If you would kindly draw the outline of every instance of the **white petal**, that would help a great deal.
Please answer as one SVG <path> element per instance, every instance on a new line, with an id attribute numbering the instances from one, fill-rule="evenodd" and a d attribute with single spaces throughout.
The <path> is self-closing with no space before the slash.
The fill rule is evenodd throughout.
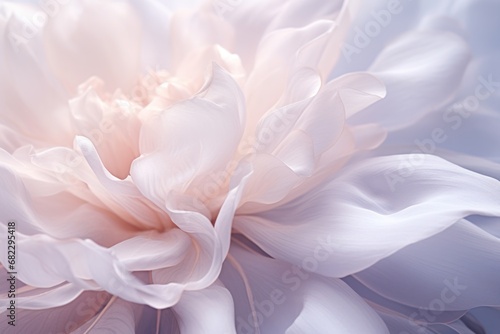
<path id="1" fill-rule="evenodd" d="M 433 235 L 452 225 L 459 219 L 471 214 L 500 215 L 500 182 L 482 175 L 468 171 L 434 156 L 421 155 L 412 157 L 419 165 L 408 164 L 409 156 L 394 156 L 369 159 L 355 165 L 347 167 L 344 173 L 325 186 L 283 206 L 256 216 L 237 216 L 233 226 L 252 240 L 271 256 L 288 261 L 328 276 L 341 277 L 364 269 L 404 247 Z"/>
<path id="2" fill-rule="evenodd" d="M 9 192 L 1 193 L 5 196 L 3 204 L 11 203 L 0 211 L 5 215 L 1 222 L 15 221 L 19 232 L 28 235 L 43 233 L 59 239 L 76 238 L 88 238 L 101 245 L 108 247 L 135 235 L 137 231 L 129 225 L 124 220 L 110 212 L 89 190 L 88 186 L 73 182 L 79 180 L 74 177 L 73 181 L 65 180 L 65 173 L 71 169 L 67 164 L 78 170 L 78 164 L 82 165 L 83 159 L 79 162 L 74 157 L 80 157 L 71 150 L 63 148 L 55 148 L 41 153 L 22 152 L 16 151 L 16 158 L 2 151 L 2 164 L 9 168 L 15 168 L 18 178 L 5 169 L 1 181 L 5 190 L 10 188 Z M 111 190 L 117 187 L 110 187 L 103 192 L 109 201 L 110 192 L 116 198 L 121 197 L 122 210 L 126 201 L 123 196 L 127 197 L 127 191 L 116 194 Z M 98 183 L 90 168 L 84 168 L 85 178 L 90 180 L 91 188 Z M 140 202 L 136 200 L 128 205 L 130 209 L 135 208 Z"/>
<path id="3" fill-rule="evenodd" d="M 212 4 L 212 10 L 222 18 L 230 23 L 236 35 L 240 37 L 235 40 L 233 47 L 237 53 L 243 55 L 243 59 L 247 66 L 252 65 L 255 55 L 254 53 L 257 48 L 260 41 L 267 35 L 279 29 L 283 29 L 295 27 L 303 27 L 311 22 L 323 19 L 331 19 L 338 18 L 338 12 L 344 2 L 340 1 L 329 1 L 327 2 L 319 0 L 311 1 L 295 1 L 291 3 L 274 0 L 272 1 L 255 1 L 249 2 L 243 1 L 232 3 L 217 2 Z"/>
<path id="4" fill-rule="evenodd" d="M 290 191 L 300 180 L 299 176 L 290 169 L 287 165 L 277 158 L 268 154 L 256 154 L 251 160 L 253 171 L 247 186 L 244 191 L 241 205 L 251 203 L 245 207 L 248 210 L 252 203 L 258 203 L 257 208 L 262 208 L 261 203 L 266 204 L 278 202 L 286 196 Z M 238 210 L 238 214 L 242 214 L 243 210 Z"/>
<path id="5" fill-rule="evenodd" d="M 299 96 L 297 101 L 274 110 L 260 120 L 256 132 L 257 142 L 254 146 L 258 152 L 273 153 L 293 170 L 302 175 L 311 174 L 318 164 L 323 165 L 341 158 L 335 144 L 343 145 L 342 138 L 346 131 L 345 119 L 364 109 L 385 96 L 385 86 L 377 79 L 368 73 L 355 73 L 340 77 L 328 83 L 314 96 Z M 354 133 L 360 136 L 370 137 L 373 132 L 358 128 Z M 361 143 L 360 147 L 368 146 Z M 323 152 L 327 156 L 322 156 Z"/>
<path id="6" fill-rule="evenodd" d="M 38 225 L 33 212 L 29 194 L 27 192 L 20 178 L 14 174 L 12 170 L 3 162 L 0 167 L 0 183 L 2 190 L 0 193 L 1 206 L 0 215 L 0 223 L 5 226 L 10 222 L 15 222 L 18 231 L 25 233 L 31 234 L 39 232 L 42 228 Z M 1 154 L 12 159 L 5 151 L 1 150 Z"/>
<path id="7" fill-rule="evenodd" d="M 500 280 L 500 240 L 490 235 L 486 232 L 466 221 L 462 221 L 442 232 L 428 239 L 407 247 L 362 272 L 355 274 L 356 278 L 378 293 L 398 302 L 416 307 L 441 311 L 456 310 L 465 310 L 484 305 L 495 305 L 500 306 L 500 289 L 494 282 Z"/>
<path id="8" fill-rule="evenodd" d="M 292 130 L 276 150 L 276 158 L 280 160 L 285 164 L 296 174 L 300 176 L 311 176 L 314 170 L 316 160 L 313 141 L 309 135 L 301 130 Z"/>
<path id="9" fill-rule="evenodd" d="M 22 281 L 18 280 L 17 283 L 21 288 L 17 290 L 16 301 L 17 307 L 30 310 L 40 310 L 58 307 L 69 304 L 79 297 L 84 291 L 79 287 L 71 283 L 65 283 L 53 288 L 36 288 L 26 285 L 22 286 Z M 10 302 L 6 295 L 0 299 L 1 304 L 7 306 Z"/>
<path id="10" fill-rule="evenodd" d="M 330 28 L 333 24 L 331 21 L 318 21 L 312 23 L 305 27 L 285 29 L 276 31 L 266 36 L 260 43 L 254 68 L 249 77 L 244 89 L 245 94 L 248 98 L 248 108 L 251 112 L 249 123 L 250 128 L 253 128 L 258 120 L 276 103 L 278 102 L 283 94 L 289 94 L 289 89 L 287 90 L 288 79 L 294 81 L 294 76 L 298 75 L 304 68 L 315 68 L 309 64 L 295 64 L 296 58 L 296 54 L 305 44 L 323 34 L 327 33 Z"/>
<path id="11" fill-rule="evenodd" d="M 90 290 L 103 289 L 126 300 L 141 304 L 147 304 L 153 307 L 160 308 L 170 307 L 178 301 L 185 285 L 172 283 L 162 285 L 152 284 L 144 284 L 130 272 L 128 272 L 116 258 L 111 250 L 103 248 L 88 240 L 83 241 L 76 239 L 63 241 L 40 235 L 28 237 L 18 232 L 16 236 L 18 247 L 24 251 L 19 253 L 17 266 L 19 279 L 32 286 L 48 287 L 55 286 L 65 281 L 71 282 L 77 287 Z M 6 229 L 4 225 L 0 225 L 1 236 L 6 238 Z M 1 251 L 1 262 L 6 264 L 6 252 Z M 51 258 L 53 262 L 47 262 L 46 258 Z"/>
<path id="12" fill-rule="evenodd" d="M 181 299 L 172 309 L 176 315 L 180 330 L 182 334 L 196 334 L 201 333 L 214 334 L 225 333 L 229 334 L 236 333 L 234 322 L 234 308 L 232 296 L 228 290 L 220 283 L 217 283 L 200 291 L 190 291 L 184 292 Z"/>
<path id="13" fill-rule="evenodd" d="M 380 295 L 371 289 L 367 287 L 353 276 L 343 277 L 343 281 L 349 285 L 354 291 L 366 301 L 380 314 L 388 313 L 397 317 L 405 319 L 407 323 L 414 324 L 428 325 L 453 322 L 458 320 L 466 314 L 467 312 L 463 310 L 457 311 L 445 311 L 437 313 L 433 313 L 432 317 L 427 315 L 422 309 L 395 302 Z"/>
<path id="14" fill-rule="evenodd" d="M 384 324 L 368 306 L 363 301 L 359 296 L 340 280 L 333 279 L 324 284 L 318 283 L 313 285 L 304 291 L 304 304 L 300 314 L 286 332 L 288 334 L 313 333 L 330 333 L 332 328 L 340 332 L 355 332 L 360 333 L 368 331 L 371 333 L 389 333 Z M 338 308 L 338 305 L 342 305 L 342 311 L 336 310 L 337 315 L 333 319 L 331 316 L 334 306 Z"/>
<path id="15" fill-rule="evenodd" d="M 329 73 L 339 54 L 337 44 L 343 37 L 347 29 L 350 13 L 353 1 L 345 1 L 339 14 L 336 22 L 325 20 L 317 20 L 305 26 L 276 30 L 266 35 L 259 45 L 254 67 L 244 88 L 245 94 L 248 98 L 249 121 L 248 130 L 253 131 L 260 118 L 278 102 L 282 105 L 287 102 L 292 102 L 301 99 L 293 94 L 296 90 L 290 90 L 289 85 L 302 76 L 306 72 L 312 70 L 318 73 L 322 81 L 326 81 Z M 313 85 L 306 91 L 312 90 L 317 85 Z M 274 87 L 269 91 L 268 87 Z"/>
<path id="16" fill-rule="evenodd" d="M 436 31 L 424 31 L 420 32 L 413 32 L 403 36 L 384 50 L 375 61 L 370 70 L 387 85 L 387 97 L 382 101 L 360 113 L 354 118 L 358 123 L 373 122 L 381 123 L 385 126 L 391 128 L 401 128 L 407 126 L 424 115 L 446 104 L 457 90 L 466 66 L 469 60 L 469 53 L 465 41 L 457 35 L 450 32 Z"/>
<path id="17" fill-rule="evenodd" d="M 123 241 L 111 247 L 120 262 L 128 271 L 134 271 L 153 270 L 168 267 L 179 264 L 184 258 L 184 255 L 188 248 L 193 246 L 189 237 L 178 229 L 173 229 L 161 234 L 155 231 L 141 233 L 132 238 Z"/>

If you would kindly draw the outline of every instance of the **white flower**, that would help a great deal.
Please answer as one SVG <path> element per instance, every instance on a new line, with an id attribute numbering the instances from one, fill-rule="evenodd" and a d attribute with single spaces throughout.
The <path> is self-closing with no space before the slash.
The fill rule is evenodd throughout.
<path id="1" fill-rule="evenodd" d="M 500 215 L 499 94 L 498 39 L 494 33 L 500 5 L 492 1 L 373 1 L 259 1 L 221 0 L 206 2 L 46 0 L 1 3 L 0 155 L 1 239 L 15 234 L 15 260 L 3 245 L 0 255 L 3 273 L 14 272 L 18 282 L 13 300 L 10 284 L 2 285 L 2 333 L 102 333 L 446 333 L 472 330 L 480 334 L 484 312 L 497 312 L 500 304 L 500 231 L 497 219 Z M 15 301 L 15 328 L 4 319 L 12 321 L 11 300 Z"/>

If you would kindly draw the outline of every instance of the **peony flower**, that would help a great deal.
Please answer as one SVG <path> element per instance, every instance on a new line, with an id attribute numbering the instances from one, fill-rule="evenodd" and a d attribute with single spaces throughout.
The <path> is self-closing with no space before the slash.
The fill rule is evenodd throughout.
<path id="1" fill-rule="evenodd" d="M 393 333 L 485 333 L 486 328 L 499 328 L 500 231 L 499 126 L 498 2 L 485 0 L 451 1 L 325 1 L 149 1 L 45 0 L 0 3 L 1 59 L 0 99 L 1 271 L 2 333 Z"/>

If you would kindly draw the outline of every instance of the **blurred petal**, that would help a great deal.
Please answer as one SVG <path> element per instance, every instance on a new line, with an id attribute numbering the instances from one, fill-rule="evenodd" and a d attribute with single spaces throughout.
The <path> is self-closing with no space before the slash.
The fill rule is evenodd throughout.
<path id="1" fill-rule="evenodd" d="M 443 31 L 415 31 L 403 36 L 383 50 L 369 70 L 387 85 L 387 97 L 382 101 L 358 114 L 354 119 L 359 123 L 364 122 L 376 122 L 392 129 L 406 127 L 424 115 L 446 104 L 457 90 L 470 56 L 467 45 L 463 39 L 454 33 Z"/>
<path id="2" fill-rule="evenodd" d="M 16 324 L 15 329 L 5 321 L 0 322 L 0 328 L 1 332 L 6 334 L 11 333 L 63 333 L 72 332 L 76 330 L 84 323 L 94 316 L 110 299 L 109 293 L 101 292 L 85 292 L 69 304 L 63 306 L 34 311 L 32 310 L 18 309 L 16 313 Z"/>
<path id="3" fill-rule="evenodd" d="M 103 79 L 109 92 L 119 88 L 125 91 L 131 89 L 137 79 L 139 66 L 141 28 L 137 16 L 130 5 L 125 1 L 110 1 L 104 4 L 95 0 L 85 0 L 78 2 L 71 2 L 59 8 L 56 15 L 49 20 L 44 30 L 44 44 L 48 59 L 52 69 L 60 81 L 69 92 L 75 92 L 77 86 L 92 76 L 97 76 Z"/>
<path id="4" fill-rule="evenodd" d="M 61 90 L 53 75 L 49 70 L 43 55 L 36 51 L 40 39 L 37 34 L 39 28 L 30 23 L 26 23 L 25 17 L 33 17 L 37 12 L 32 8 L 18 4 L 1 4 L 15 11 L 4 20 L 0 16 L 0 33 L 2 37 L 0 51 L 0 104 L 0 113 L 2 126 L 0 133 L 11 137 L 10 144 L 4 141 L 0 142 L 2 148 L 10 147 L 9 152 L 22 145 L 11 145 L 23 139 L 22 144 L 43 144 L 52 143 L 67 144 L 71 139 L 71 135 L 68 111 L 66 103 L 67 94 Z M 58 128 L 58 131 L 54 131 L 54 127 Z"/>
<path id="5" fill-rule="evenodd" d="M 453 322 L 458 320 L 468 312 L 466 311 L 451 311 L 433 312 L 431 317 L 429 316 L 427 311 L 421 308 L 414 307 L 399 303 L 384 297 L 366 286 L 355 278 L 354 276 L 348 276 L 342 280 L 346 283 L 374 309 L 381 315 L 388 313 L 398 318 L 406 319 L 410 325 L 420 325 L 424 326 L 436 324 Z"/>
<path id="6" fill-rule="evenodd" d="M 224 266 L 221 279 L 235 299 L 236 325 L 237 333 L 250 333 L 254 331 L 262 333 L 330 333 L 333 328 L 342 332 L 365 333 L 388 333 L 383 323 L 373 310 L 344 283 L 339 280 L 332 280 L 328 281 L 313 274 L 307 274 L 300 269 L 286 263 L 263 256 L 247 249 L 237 243 L 230 249 L 230 256 Z"/>
<path id="7" fill-rule="evenodd" d="M 500 306 L 500 288 L 490 283 L 500 280 L 500 240 L 468 222 L 464 220 L 444 231 L 428 239 L 407 247 L 394 254 L 362 272 L 355 274 L 356 278 L 381 295 L 401 303 L 416 307 L 434 310 L 438 312 L 450 310 L 465 310 L 484 305 L 493 305 Z"/>
<path id="8" fill-rule="evenodd" d="M 136 313 L 138 313 L 138 307 L 132 304 L 117 298 L 113 297 L 99 313 L 72 333 L 83 334 L 90 332 L 102 333 L 111 332 L 117 332 L 125 334 L 135 334 L 136 332 L 135 328 L 136 324 Z"/>

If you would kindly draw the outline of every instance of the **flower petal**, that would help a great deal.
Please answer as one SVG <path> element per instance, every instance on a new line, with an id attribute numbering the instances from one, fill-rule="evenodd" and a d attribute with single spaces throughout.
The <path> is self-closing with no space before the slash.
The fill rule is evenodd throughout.
<path id="1" fill-rule="evenodd" d="M 463 39 L 452 32 L 437 31 L 417 31 L 406 34 L 382 51 L 369 70 L 387 85 L 387 97 L 375 105 L 359 113 L 352 119 L 359 123 L 372 122 L 380 123 L 389 128 L 393 129 L 406 127 L 424 115 L 446 104 L 457 90 L 469 59 L 469 54 L 467 45 Z"/>
<path id="2" fill-rule="evenodd" d="M 416 155 L 411 158 L 418 158 L 418 166 L 407 163 L 409 156 L 395 156 L 367 159 L 353 166 L 347 167 L 345 172 L 327 185 L 278 208 L 253 216 L 237 216 L 233 226 L 275 258 L 282 259 L 328 276 L 342 277 L 366 268 L 402 248 L 410 244 L 431 236 L 454 224 L 457 220 L 471 214 L 500 216 L 500 181 L 468 171 L 434 156 Z"/>
<path id="3" fill-rule="evenodd" d="M 147 226 L 155 228 L 171 227 L 171 223 L 164 216 L 164 212 L 159 208 L 141 195 L 139 190 L 129 177 L 123 180 L 119 179 L 111 174 L 103 164 L 93 144 L 88 138 L 77 136 L 75 139 L 74 144 L 88 164 L 88 168 L 84 163 L 72 168 L 75 172 L 75 177 L 85 182 L 95 196 L 110 209 L 126 221 L 139 227 Z"/>
<path id="4" fill-rule="evenodd" d="M 228 259 L 225 264 L 220 278 L 232 294 L 235 302 L 236 320 L 236 326 L 238 333 L 259 332 L 263 334 L 268 333 L 331 333 L 332 328 L 341 332 L 364 333 L 388 333 L 383 322 L 369 306 L 344 283 L 337 279 L 327 280 L 316 275 L 303 272 L 300 268 L 270 258 L 257 253 L 241 245 L 240 241 L 235 241 L 232 245 Z"/>
<path id="5" fill-rule="evenodd" d="M 178 229 L 172 229 L 165 233 L 160 233 L 152 231 L 141 233 L 132 238 L 123 241 L 111 247 L 117 257 L 119 262 L 129 271 L 136 271 L 153 270 L 168 267 L 179 264 L 184 258 L 184 255 L 192 244 L 189 237 Z"/>
<path id="6" fill-rule="evenodd" d="M 177 281 L 184 282 L 187 290 L 199 290 L 211 285 L 217 278 L 229 248 L 233 220 L 235 211 L 238 205 L 248 179 L 252 172 L 248 165 L 243 167 L 236 173 L 231 181 L 229 192 L 223 203 L 215 222 L 215 229 L 209 219 L 192 208 L 189 204 L 181 201 L 179 196 L 172 195 L 167 201 L 166 209 L 174 223 L 182 230 L 190 235 L 196 246 L 190 248 L 185 260 L 179 267 L 161 269 L 153 272 L 153 281 L 163 283 Z"/>
<path id="7" fill-rule="evenodd" d="M 135 114 L 129 110 L 133 108 L 129 105 L 120 105 L 115 102 L 118 106 L 107 104 L 99 97 L 94 88 L 88 87 L 86 91 L 81 93 L 81 95 L 69 101 L 69 103 L 76 135 L 84 136 L 90 139 L 97 149 L 106 167 L 115 176 L 123 179 L 128 176 L 131 162 L 139 155 L 138 138 L 139 140 L 140 123 Z"/>
<path id="8" fill-rule="evenodd" d="M 388 313 L 397 317 L 407 319 L 409 324 L 420 325 L 424 325 L 422 326 L 444 323 L 449 323 L 458 320 L 468 312 L 463 310 L 457 311 L 445 311 L 437 313 L 433 313 L 431 317 L 424 313 L 423 309 L 414 307 L 399 303 L 384 297 L 369 288 L 359 281 L 353 276 L 349 276 L 341 279 L 346 283 L 373 308 L 380 314 Z"/>
<path id="9" fill-rule="evenodd" d="M 174 305 L 179 299 L 186 284 L 170 283 L 162 285 L 154 284 L 145 284 L 131 273 L 127 271 L 114 255 L 113 251 L 99 246 L 89 240 L 80 240 L 76 239 L 62 241 L 43 235 L 32 236 L 28 237 L 20 233 L 16 233 L 17 245 L 24 250 L 19 253 L 17 266 L 19 279 L 28 284 L 35 287 L 53 287 L 65 281 L 71 282 L 81 289 L 91 290 L 104 289 L 110 293 L 126 300 L 141 304 L 145 304 L 158 308 L 165 308 Z M 0 225 L 1 236 L 6 238 L 7 230 L 4 225 Z M 2 251 L 0 259 L 2 263 L 6 264 L 6 252 Z M 47 257 L 54 260 L 50 263 L 46 261 Z M 18 307 L 24 307 L 20 302 Z"/>
<path id="10" fill-rule="evenodd" d="M 484 305 L 493 305 L 500 306 L 500 288 L 490 283 L 500 280 L 500 239 L 494 237 L 472 224 L 464 220 L 444 231 L 428 239 L 407 247 L 394 254 L 362 272 L 355 274 L 356 278 L 379 294 L 398 302 L 420 308 L 443 311 L 454 310 L 465 310 Z"/>
<path id="11" fill-rule="evenodd" d="M 2 204 L 2 208 L 0 211 L 0 223 L 5 226 L 11 221 L 16 222 L 18 231 L 30 234 L 40 232 L 40 227 L 34 222 L 36 222 L 30 203 L 28 194 L 21 180 L 8 167 L 7 169 L 2 163 L 0 166 L 0 185 L 3 189 L 0 193 L 0 199 Z"/>
<path id="12" fill-rule="evenodd" d="M 105 304 L 112 297 L 104 292 L 85 292 L 69 304 L 59 307 L 37 310 L 16 309 L 16 322 L 15 331 L 12 331 L 13 327 L 9 325 L 7 321 L 0 322 L 0 332 L 5 333 L 73 333 L 84 323 L 94 316 Z"/>
<path id="13" fill-rule="evenodd" d="M 72 333 L 79 334 L 84 334 L 90 332 L 102 333 L 103 332 L 117 332 L 125 334 L 132 334 L 136 333 L 135 329 L 139 310 L 138 312 L 139 307 L 115 297 L 113 297 L 99 313 Z"/>
<path id="14" fill-rule="evenodd" d="M 234 322 L 234 310 L 233 299 L 230 293 L 220 282 L 216 283 L 202 290 L 184 292 L 179 302 L 172 308 L 176 316 L 181 333 L 185 334 L 212 333 L 214 334 L 225 333 L 229 334 L 236 333 Z"/>
<path id="15" fill-rule="evenodd" d="M 69 92 L 75 92 L 78 85 L 93 76 L 97 76 L 103 79 L 109 92 L 119 88 L 126 91 L 132 88 L 138 76 L 140 49 L 140 40 L 141 30 L 139 21 L 131 6 L 125 1 L 114 1 L 104 4 L 94 0 L 86 0 L 79 2 L 72 2 L 59 7 L 56 15 L 49 20 L 44 30 L 44 45 L 49 63 L 60 81 Z"/>
<path id="16" fill-rule="evenodd" d="M 16 304 L 20 309 L 33 310 L 41 310 L 59 307 L 69 304 L 79 297 L 83 293 L 85 293 L 83 289 L 72 283 L 65 283 L 53 288 L 36 288 L 26 285 L 17 291 L 16 300 Z M 3 297 L 0 300 L 2 306 L 8 307 L 9 299 Z M 18 285 L 23 282 L 18 280 Z"/>

